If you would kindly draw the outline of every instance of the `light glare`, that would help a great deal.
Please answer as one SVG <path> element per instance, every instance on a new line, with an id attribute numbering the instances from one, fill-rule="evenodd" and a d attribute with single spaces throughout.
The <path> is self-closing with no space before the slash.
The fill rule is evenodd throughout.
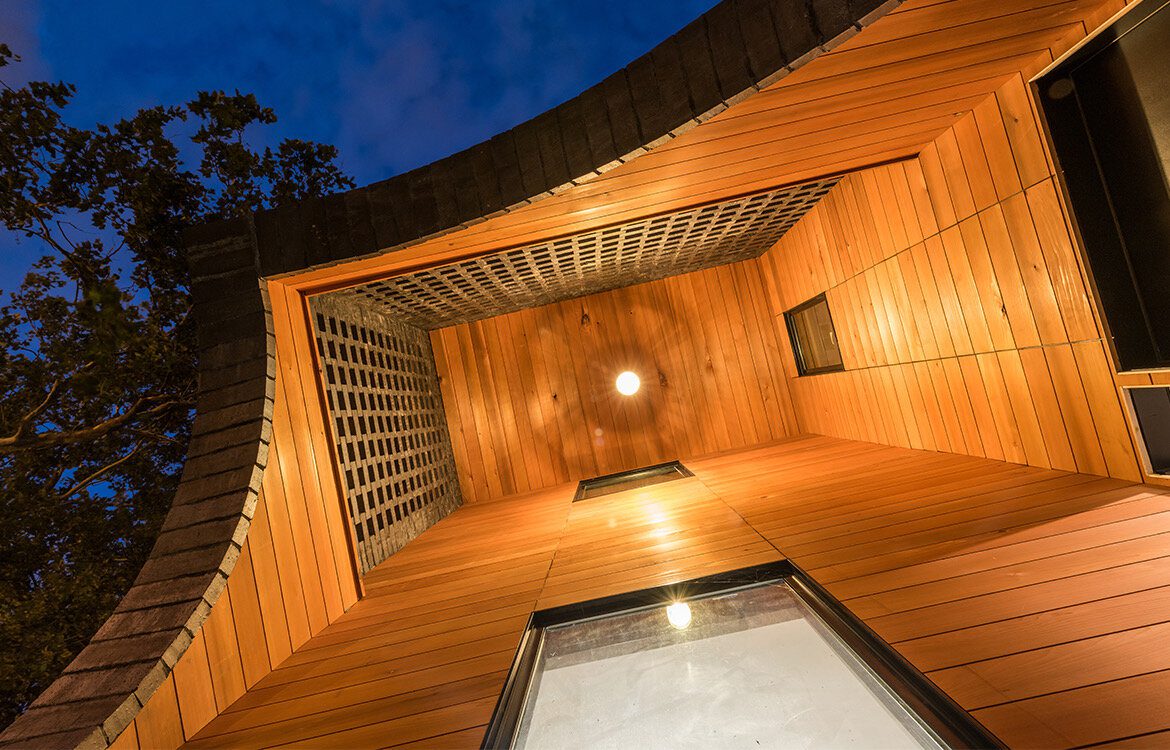
<path id="1" fill-rule="evenodd" d="M 692 616 L 691 610 L 688 604 L 684 602 L 675 602 L 666 607 L 666 611 L 669 624 L 676 629 L 680 630 L 684 630 L 691 624 Z"/>
<path id="2" fill-rule="evenodd" d="M 630 396 L 638 392 L 640 388 L 640 379 L 637 374 L 631 371 L 624 371 L 617 376 L 616 383 L 616 387 L 619 393 L 626 396 Z"/>

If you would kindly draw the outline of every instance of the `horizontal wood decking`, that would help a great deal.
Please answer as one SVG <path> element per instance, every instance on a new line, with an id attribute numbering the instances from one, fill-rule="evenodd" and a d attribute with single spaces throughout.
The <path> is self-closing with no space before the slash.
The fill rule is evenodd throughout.
<path id="1" fill-rule="evenodd" d="M 204 729 L 188 747 L 341 746 L 477 747 L 530 611 L 779 559 L 784 553 L 811 574 L 1012 747 L 1071 747 L 1126 740 L 1125 747 L 1164 746 L 1170 734 L 1170 656 L 1170 491 L 1115 480 L 960 456 L 810 436 L 755 449 L 686 462 L 696 477 L 574 504 L 570 485 L 509 499 L 464 506 L 366 576 L 366 597 L 302 647 Z"/>

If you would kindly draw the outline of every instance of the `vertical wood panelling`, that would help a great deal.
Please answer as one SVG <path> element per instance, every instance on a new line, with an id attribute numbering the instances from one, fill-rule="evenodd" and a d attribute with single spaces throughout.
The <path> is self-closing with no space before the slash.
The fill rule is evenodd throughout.
<path id="1" fill-rule="evenodd" d="M 1101 333 L 1094 315 L 1036 115 L 1022 77 L 1015 76 L 912 160 L 849 175 L 761 259 L 773 281 L 771 302 L 774 315 L 826 291 L 841 345 L 846 372 L 798 378 L 786 336 L 784 361 L 802 431 L 1002 459 L 1018 463 L 1138 480 L 1142 479 Z"/>
<path id="2" fill-rule="evenodd" d="M 540 596 L 568 516 L 572 487 L 563 486 L 502 501 L 462 506 L 366 575 L 367 597 L 258 684 L 203 731 L 192 747 L 262 747 L 288 743 L 300 747 L 379 747 L 431 738 L 435 747 L 461 747 L 478 745 L 525 625 Z M 632 561 L 630 568 L 648 576 L 656 570 L 648 551 L 641 566 Z M 669 547 L 667 540 L 646 545 L 642 546 Z"/>
<path id="3" fill-rule="evenodd" d="M 234 628 L 245 685 L 248 689 L 272 669 L 274 662 L 270 654 L 256 580 L 256 575 L 250 553 L 250 540 L 245 545 L 233 574 L 228 580 L 227 593 L 230 597 Z"/>
<path id="4" fill-rule="evenodd" d="M 190 646 L 176 664 L 172 675 L 177 695 L 184 736 L 190 738 L 217 715 L 217 711 L 206 647 L 205 629 L 201 628 L 195 635 Z"/>
<path id="5" fill-rule="evenodd" d="M 207 657 L 217 712 L 221 712 L 245 692 L 246 686 L 243 669 L 243 659 L 238 640 L 233 606 L 229 589 L 222 594 L 216 608 L 224 608 L 224 614 L 215 618 L 208 618 L 201 629 L 206 641 Z"/>
<path id="6" fill-rule="evenodd" d="M 341 616 L 358 599 L 359 585 L 347 530 L 349 523 L 334 473 L 335 467 L 324 426 L 303 301 L 299 295 L 273 283 L 270 287 L 276 336 L 276 377 L 273 419 L 273 439 L 258 501 L 247 536 L 225 590 L 164 683 L 149 700 L 125 734 L 152 750 L 179 747 L 317 634 Z"/>
<path id="7" fill-rule="evenodd" d="M 136 717 L 132 728 L 128 728 L 124 733 L 136 732 L 139 746 L 145 750 L 180 747 L 184 741 L 184 737 L 173 673 L 159 687 Z"/>
<path id="8" fill-rule="evenodd" d="M 752 260 L 500 316 L 431 332 L 464 497 L 468 502 L 509 495 L 677 458 L 684 458 L 769 442 L 796 432 L 795 418 L 782 369 L 778 323 L 770 313 L 759 261 Z M 613 379 L 627 368 L 643 379 L 640 393 L 627 399 L 616 392 Z"/>

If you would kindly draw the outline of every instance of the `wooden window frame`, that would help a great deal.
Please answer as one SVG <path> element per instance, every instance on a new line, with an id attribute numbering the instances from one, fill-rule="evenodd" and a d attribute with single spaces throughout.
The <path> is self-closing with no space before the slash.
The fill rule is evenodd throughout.
<path id="1" fill-rule="evenodd" d="M 843 361 L 839 364 L 813 368 L 806 366 L 799 336 L 794 321 L 796 315 L 817 305 L 823 303 L 832 329 L 834 340 L 840 353 L 839 340 L 836 333 L 835 322 L 825 293 L 822 293 L 784 312 L 785 322 L 799 377 L 845 371 Z"/>

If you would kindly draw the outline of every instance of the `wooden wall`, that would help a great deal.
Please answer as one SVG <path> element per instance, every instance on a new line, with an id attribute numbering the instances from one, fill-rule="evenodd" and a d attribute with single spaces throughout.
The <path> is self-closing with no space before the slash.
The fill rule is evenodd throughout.
<path id="1" fill-rule="evenodd" d="M 758 262 L 753 260 L 536 308 L 431 332 L 465 501 L 495 498 L 660 462 L 764 443 L 795 433 L 795 420 L 782 371 L 775 321 L 767 312 L 764 284 Z M 618 373 L 629 368 L 641 376 L 642 390 L 630 399 L 617 394 L 613 383 Z"/>
<path id="2" fill-rule="evenodd" d="M 305 643 L 348 610 L 361 595 L 338 483 L 330 468 L 334 465 L 325 431 L 313 367 L 314 357 L 301 296 L 273 283 L 269 285 L 276 331 L 277 367 L 273 438 L 257 506 L 238 560 L 218 601 L 169 675 L 144 706 L 133 723 L 118 738 L 113 747 L 158 750 L 179 747 Z"/>
<path id="3" fill-rule="evenodd" d="M 826 291 L 842 350 L 846 372 L 797 378 L 788 342 L 783 343 L 795 406 L 802 431 L 978 456 L 1139 481 L 1141 476 L 1108 357 L 1058 191 L 1051 160 L 1024 80 L 1018 74 L 927 147 L 918 158 L 849 175 L 763 258 L 772 285 L 775 314 Z"/>
<path id="4" fill-rule="evenodd" d="M 190 748 L 333 747 L 478 748 L 531 610 L 675 582 L 789 556 L 1012 748 L 1071 748 L 1117 741 L 1130 748 L 1170 745 L 1170 652 L 1164 646 L 1170 627 L 1169 491 L 1124 482 L 961 456 L 804 435 L 762 448 L 692 462 L 696 477 L 572 504 L 570 485 L 459 509 L 369 574 L 369 595 L 201 732 Z"/>
<path id="5" fill-rule="evenodd" d="M 806 431 L 1137 480 L 1141 477 L 1116 385 L 1164 382 L 1164 376 L 1115 375 L 1109 363 L 1023 76 L 1016 74 L 911 160 L 850 175 L 765 258 L 437 331 L 432 336 L 465 495 L 470 501 L 519 493 L 660 460 L 734 450 Z M 176 748 L 353 605 L 360 595 L 330 455 L 311 376 L 311 349 L 300 296 L 274 282 L 272 291 L 279 367 L 272 451 L 251 529 L 223 594 L 184 655 L 115 745 L 126 748 Z M 991 705 L 980 716 L 1008 739 L 1037 744 L 1100 742 L 1152 730 L 1145 724 L 1117 728 L 1094 719 L 1102 695 L 1084 693 L 1085 704 L 1064 701 L 1069 686 L 1048 681 L 1025 715 Z M 797 379 L 778 314 L 822 291 L 827 292 L 842 342 L 846 372 Z M 1124 4 L 1110 0 L 1067 30 L 1059 46 L 1041 54 L 1052 34 L 995 38 L 1022 44 L 1012 55 L 991 58 L 1034 71 Z M 758 491 L 754 462 L 744 495 L 785 536 L 793 528 Z M 1049 634 L 1048 613 L 1011 606 L 1001 621 Z M 1130 707 L 1131 686 L 1112 675 L 1098 677 L 1106 706 Z M 624 401 L 612 389 L 613 376 L 626 367 L 643 375 L 643 393 Z M 873 622 L 894 610 L 860 586 L 851 605 Z M 875 454 L 872 465 L 891 474 L 878 489 L 904 487 L 903 468 Z M 1004 588 L 1032 607 L 1031 593 L 1010 570 Z M 475 705 L 477 722 L 487 717 L 498 689 L 493 682 Z M 944 579 L 939 590 L 963 594 L 963 611 L 991 611 Z M 1009 653 L 997 674 L 1033 676 Z M 1165 715 L 1164 710 L 1113 712 L 1133 722 Z M 1071 734 L 1056 743 L 1033 714 Z M 922 621 L 919 609 L 889 614 L 889 620 Z M 968 105 L 964 99 L 926 124 L 932 127 Z M 541 204 L 561 226 L 564 206 L 553 201 Z M 888 548 L 889 540 L 873 539 L 858 555 Z M 1053 579 L 1069 574 L 1066 562 L 1053 557 Z M 500 649 L 499 679 L 515 644 Z M 966 675 L 956 673 L 951 692 L 965 690 Z M 1000 627 L 975 620 L 947 627 Z M 474 745 L 482 732 L 476 725 L 464 738 Z M 857 476 L 841 479 L 850 498 Z M 1011 643 L 1020 637 L 1013 630 L 996 642 Z M 899 641 L 883 620 L 879 633 Z M 1113 663 L 1145 665 L 1136 657 Z M 1139 554 L 1160 555 L 1155 544 Z M 1148 695 L 1165 695 L 1161 682 Z M 852 445 L 843 455 L 865 455 Z"/>

